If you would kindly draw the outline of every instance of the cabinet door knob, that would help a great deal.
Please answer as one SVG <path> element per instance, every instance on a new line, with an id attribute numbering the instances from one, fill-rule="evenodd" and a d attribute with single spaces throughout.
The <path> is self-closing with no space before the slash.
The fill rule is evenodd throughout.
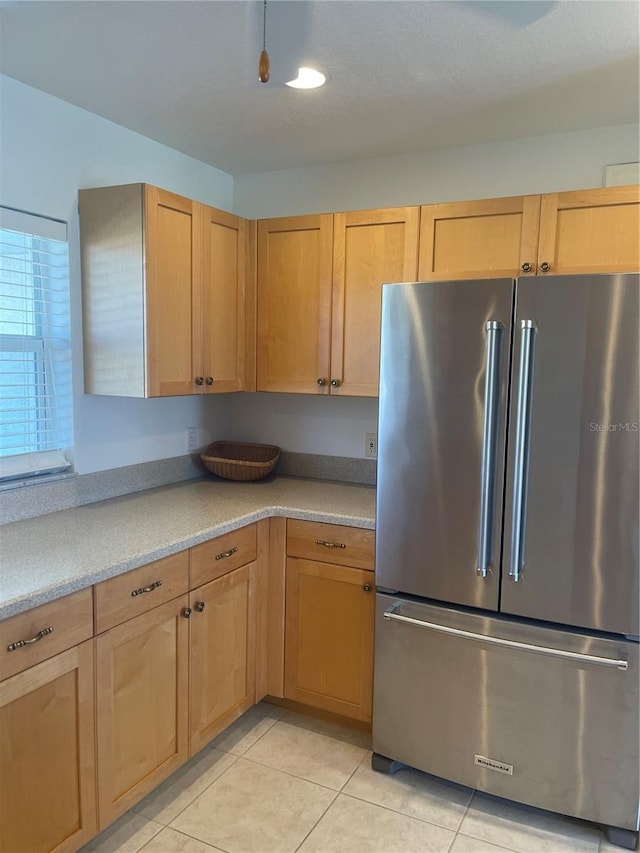
<path id="1" fill-rule="evenodd" d="M 532 267 L 531 263 L 526 262 L 524 263 L 523 263 L 521 267 L 521 271 L 526 273 L 531 271 Z"/>
<path id="2" fill-rule="evenodd" d="M 324 378 L 318 378 L 317 381 L 317 385 L 320 387 L 324 387 L 326 384 L 326 379 Z"/>
<path id="3" fill-rule="evenodd" d="M 205 602 L 201 601 L 200 601 L 196 603 L 195 608 L 199 613 L 203 612 L 205 608 Z"/>
<path id="4" fill-rule="evenodd" d="M 192 610 L 190 607 L 186 607 L 183 611 L 183 617 L 187 619 L 192 615 Z"/>
<path id="5" fill-rule="evenodd" d="M 540 264 L 540 270 L 543 272 L 547 272 L 551 269 L 551 265 L 547 262 L 544 262 Z"/>
<path id="6" fill-rule="evenodd" d="M 202 386 L 204 382 L 204 378 L 202 376 L 199 376 L 195 377 L 195 384 L 198 386 Z"/>
<path id="7" fill-rule="evenodd" d="M 367 583 L 366 582 L 363 586 L 363 590 L 366 592 L 370 592 L 372 589 L 372 588 L 371 584 Z"/>
<path id="8" fill-rule="evenodd" d="M 207 377 L 206 378 L 206 385 L 210 386 L 213 385 L 214 379 L 213 381 L 213 377 L 209 376 Z"/>
<path id="9" fill-rule="evenodd" d="M 335 379 L 335 378 L 331 380 L 331 386 L 334 387 L 338 387 L 341 385 L 341 381 L 339 379 Z"/>

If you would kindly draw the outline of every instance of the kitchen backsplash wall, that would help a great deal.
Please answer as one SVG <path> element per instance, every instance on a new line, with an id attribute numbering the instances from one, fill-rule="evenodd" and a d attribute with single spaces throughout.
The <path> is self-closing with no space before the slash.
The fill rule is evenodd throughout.
<path id="1" fill-rule="evenodd" d="M 377 399 L 266 393 L 234 395 L 231 399 L 231 427 L 236 440 L 261 442 L 279 445 L 289 452 L 350 457 L 365 457 L 365 433 L 377 431 Z"/>

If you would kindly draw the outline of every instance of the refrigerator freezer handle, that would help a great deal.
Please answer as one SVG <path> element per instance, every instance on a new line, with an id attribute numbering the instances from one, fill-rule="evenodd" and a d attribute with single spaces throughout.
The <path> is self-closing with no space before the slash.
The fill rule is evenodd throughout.
<path id="1" fill-rule="evenodd" d="M 481 473 L 477 565 L 477 573 L 485 579 L 493 561 L 494 531 L 498 434 L 500 404 L 501 400 L 501 378 L 500 374 L 501 356 L 501 347 L 503 324 L 498 321 L 489 321 L 485 323 L 486 339 L 486 353 Z"/>
<path id="2" fill-rule="evenodd" d="M 507 639 L 468 631 L 437 623 L 428 622 L 403 615 L 397 612 L 397 607 L 395 606 L 386 610 L 383 614 L 384 619 L 410 624 L 425 629 L 491 645 L 522 651 L 540 654 L 550 657 L 587 664 L 612 668 L 627 672 L 629 666 L 628 661 L 623 659 L 608 658 L 537 645 Z"/>
<path id="3" fill-rule="evenodd" d="M 530 434 L 535 340 L 537 329 L 534 320 L 522 320 L 520 326 L 520 357 L 517 398 L 516 427 L 514 458 L 514 478 L 511 520 L 511 541 L 509 575 L 515 582 L 519 581 L 524 565 L 526 522 L 526 504 L 529 461 L 529 444 Z"/>

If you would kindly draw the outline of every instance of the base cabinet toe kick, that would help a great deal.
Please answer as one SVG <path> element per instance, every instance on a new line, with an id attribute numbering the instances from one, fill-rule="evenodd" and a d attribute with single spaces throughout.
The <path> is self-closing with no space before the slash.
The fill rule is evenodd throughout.
<path id="1" fill-rule="evenodd" d="M 638 643 L 572 631 L 564 631 L 378 594 L 376 604 L 373 727 L 374 769 L 392 773 L 402 763 L 494 795 L 608 826 L 611 842 L 636 849 L 640 782 Z"/>

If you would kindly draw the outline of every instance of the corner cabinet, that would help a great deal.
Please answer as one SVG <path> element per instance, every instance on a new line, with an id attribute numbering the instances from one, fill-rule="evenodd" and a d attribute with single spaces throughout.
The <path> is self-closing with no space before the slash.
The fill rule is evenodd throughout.
<path id="1" fill-rule="evenodd" d="M 79 190 L 83 296 L 85 389 L 86 393 L 139 397 L 173 396 L 241 390 L 244 386 L 246 221 L 175 194 L 144 184 Z"/>
<path id="2" fill-rule="evenodd" d="M 374 533 L 370 531 L 321 523 L 287 520 L 287 531 L 284 698 L 365 722 L 371 722 L 375 591 L 373 566 Z"/>
<path id="3" fill-rule="evenodd" d="M 416 279 L 417 268 L 419 208 L 392 208 L 338 214 L 263 220 L 258 223 L 258 315 L 257 390 L 359 396 L 377 396 L 381 283 Z"/>

